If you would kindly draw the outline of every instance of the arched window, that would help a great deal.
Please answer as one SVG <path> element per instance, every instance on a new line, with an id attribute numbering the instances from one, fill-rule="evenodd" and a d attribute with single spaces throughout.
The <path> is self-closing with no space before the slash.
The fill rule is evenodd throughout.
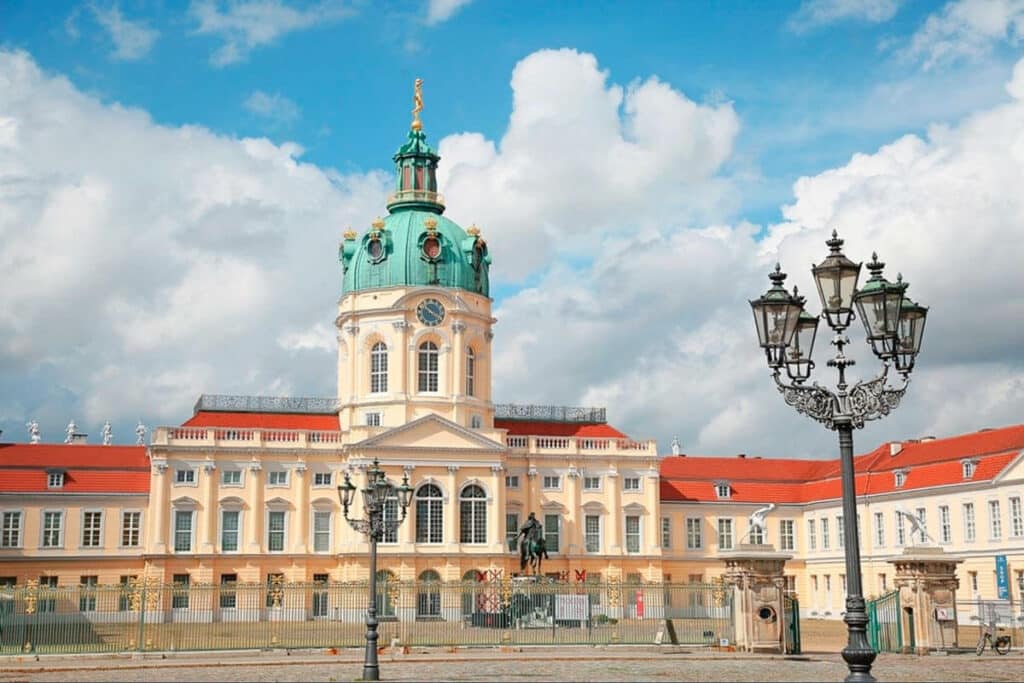
<path id="1" fill-rule="evenodd" d="M 423 392 L 438 392 L 438 347 L 433 341 L 427 341 L 419 346 L 418 363 L 418 391 Z"/>
<path id="2" fill-rule="evenodd" d="M 466 396 L 475 396 L 475 355 L 471 347 L 466 347 Z"/>
<path id="3" fill-rule="evenodd" d="M 370 389 L 371 393 L 380 393 L 387 392 L 388 388 L 388 351 L 385 342 L 377 342 L 372 348 L 371 352 L 370 377 Z"/>
<path id="4" fill-rule="evenodd" d="M 482 488 L 476 485 L 468 485 L 462 491 L 460 497 L 460 543 L 486 543 L 486 496 Z"/>
<path id="5" fill-rule="evenodd" d="M 433 618 L 440 617 L 440 597 L 440 576 L 435 570 L 425 570 L 419 576 L 419 582 L 417 596 L 417 618 Z"/>
<path id="6" fill-rule="evenodd" d="M 395 574 L 388 570 L 378 570 L 376 573 L 377 591 L 376 599 L 377 617 L 395 617 L 395 608 L 394 599 L 392 593 L 389 589 L 388 583 L 396 580 Z"/>
<path id="7" fill-rule="evenodd" d="M 443 503 L 440 489 L 436 485 L 428 484 L 421 487 L 416 494 L 416 543 L 442 543 L 443 516 Z"/>
<path id="8" fill-rule="evenodd" d="M 481 601 L 485 597 L 484 592 L 480 590 L 478 578 L 478 570 L 474 569 L 470 569 L 462 575 L 462 612 L 463 616 L 470 615 L 475 612 L 482 611 Z"/>

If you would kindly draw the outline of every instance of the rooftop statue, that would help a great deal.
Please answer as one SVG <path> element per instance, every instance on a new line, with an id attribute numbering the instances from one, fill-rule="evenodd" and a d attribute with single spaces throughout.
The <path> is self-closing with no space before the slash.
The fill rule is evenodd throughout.
<path id="1" fill-rule="evenodd" d="M 106 421 L 102 429 L 102 441 L 103 445 L 110 445 L 112 441 L 112 428 L 110 422 Z"/>
<path id="2" fill-rule="evenodd" d="M 66 430 L 66 435 L 64 443 L 69 444 L 73 442 L 74 435 L 77 431 L 77 427 L 73 419 L 67 424 Z"/>
<path id="3" fill-rule="evenodd" d="M 139 422 L 135 430 L 135 433 L 137 438 L 136 445 L 144 445 L 145 438 L 147 430 L 146 426 L 140 421 Z"/>
<path id="4" fill-rule="evenodd" d="M 39 425 L 37 421 L 33 420 L 25 424 L 30 437 L 30 443 L 35 444 L 40 443 L 41 438 Z"/>
<path id="5" fill-rule="evenodd" d="M 678 437 L 674 437 L 671 443 L 671 449 L 673 455 L 680 455 L 681 451 L 680 441 L 679 443 Z"/>
<path id="6" fill-rule="evenodd" d="M 416 78 L 414 84 L 414 108 L 412 109 L 413 119 L 411 126 L 412 130 L 422 130 L 422 125 L 418 114 L 423 110 L 422 88 L 422 78 Z"/>

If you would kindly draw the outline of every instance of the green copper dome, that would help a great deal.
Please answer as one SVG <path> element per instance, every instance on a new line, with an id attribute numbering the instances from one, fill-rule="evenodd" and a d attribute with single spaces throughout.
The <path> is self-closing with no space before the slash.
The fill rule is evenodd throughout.
<path id="1" fill-rule="evenodd" d="M 440 158 L 429 146 L 417 118 L 414 122 L 407 141 L 393 156 L 396 167 L 396 190 L 387 200 L 388 217 L 374 221 L 370 230 L 360 237 L 349 230 L 339 249 L 339 259 L 344 270 L 343 291 L 348 292 L 398 286 L 430 286 L 453 287 L 489 296 L 489 266 L 491 262 L 486 243 L 474 226 L 467 231 L 442 215 L 444 208 L 443 197 L 437 192 L 436 169 Z"/>

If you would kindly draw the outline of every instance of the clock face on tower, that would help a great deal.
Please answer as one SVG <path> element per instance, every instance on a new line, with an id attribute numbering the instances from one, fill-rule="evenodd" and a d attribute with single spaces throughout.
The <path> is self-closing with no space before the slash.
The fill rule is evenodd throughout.
<path id="1" fill-rule="evenodd" d="M 417 308 L 417 316 L 420 322 L 428 326 L 434 326 L 438 325 L 444 320 L 445 314 L 445 309 L 441 302 L 435 299 L 430 298 L 422 301 Z"/>

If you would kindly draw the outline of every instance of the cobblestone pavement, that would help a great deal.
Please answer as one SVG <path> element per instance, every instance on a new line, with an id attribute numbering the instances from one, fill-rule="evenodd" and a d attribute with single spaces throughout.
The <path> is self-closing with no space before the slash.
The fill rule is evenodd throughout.
<path id="1" fill-rule="evenodd" d="M 618 646 L 614 647 L 535 648 L 506 650 L 492 649 L 462 649 L 452 652 L 442 648 L 416 648 L 407 655 L 382 654 L 379 661 L 382 681 L 702 681 L 841 681 L 849 671 L 837 653 L 815 653 L 793 657 L 710 652 L 699 649 Z M 124 656 L 30 657 L 0 657 L 0 681 L 140 681 L 151 683 L 170 681 L 352 681 L 361 678 L 363 651 L 352 649 L 332 653 L 320 651 L 295 652 L 172 654 L 165 657 L 147 655 L 143 658 Z M 980 658 L 971 653 L 942 656 L 879 655 L 872 672 L 880 681 L 1018 681 L 1024 679 L 1024 654 L 1015 651 L 1003 657 L 987 652 Z"/>

